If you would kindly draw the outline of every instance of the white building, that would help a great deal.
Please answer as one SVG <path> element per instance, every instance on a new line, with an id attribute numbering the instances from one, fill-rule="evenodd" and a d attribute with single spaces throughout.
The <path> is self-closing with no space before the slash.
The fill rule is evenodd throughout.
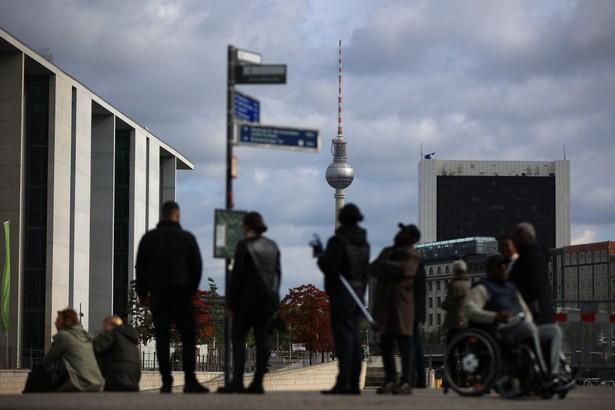
<path id="1" fill-rule="evenodd" d="M 49 347 L 57 311 L 70 306 L 81 313 L 84 328 L 93 332 L 99 329 L 103 318 L 113 313 L 125 313 L 129 282 L 134 277 L 135 251 L 141 236 L 157 224 L 161 202 L 175 199 L 177 169 L 194 169 L 189 160 L 52 63 L 0 28 L 0 176 L 0 222 L 10 221 L 10 251 L 11 265 L 9 353 L 12 362 L 31 351 L 36 355 Z M 0 357 L 4 356 L 8 338 L 0 337 Z M 4 263 L 5 250 L 1 246 L 0 259 Z"/>
<path id="2" fill-rule="evenodd" d="M 418 167 L 419 181 L 419 225 L 423 242 L 441 241 L 467 237 L 486 236 L 497 237 L 511 233 L 518 222 L 530 222 L 536 227 L 538 241 L 549 248 L 562 247 L 570 244 L 570 164 L 569 160 L 545 161 L 490 161 L 421 159 Z"/>

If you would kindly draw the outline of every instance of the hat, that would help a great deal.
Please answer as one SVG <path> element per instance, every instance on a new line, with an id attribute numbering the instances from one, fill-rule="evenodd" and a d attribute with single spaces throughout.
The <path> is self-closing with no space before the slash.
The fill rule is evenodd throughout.
<path id="1" fill-rule="evenodd" d="M 399 223 L 398 226 L 400 229 L 402 233 L 412 236 L 416 241 L 420 240 L 420 236 L 421 236 L 420 232 L 416 225 L 412 224 L 404 225 L 403 223 Z"/>
<path id="2" fill-rule="evenodd" d="M 342 223 L 356 223 L 362 221 L 364 218 L 359 209 L 356 205 L 352 204 L 347 204 L 339 211 L 338 220 Z"/>
<path id="3" fill-rule="evenodd" d="M 491 266 L 496 265 L 508 264 L 509 262 L 510 261 L 499 254 L 494 254 L 489 256 L 486 260 L 486 270 L 488 270 Z"/>

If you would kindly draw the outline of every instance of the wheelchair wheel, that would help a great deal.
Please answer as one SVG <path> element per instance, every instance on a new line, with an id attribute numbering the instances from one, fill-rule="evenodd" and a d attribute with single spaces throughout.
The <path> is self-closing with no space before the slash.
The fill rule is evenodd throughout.
<path id="1" fill-rule="evenodd" d="M 522 344 L 507 356 L 506 364 L 502 364 L 503 370 L 502 374 L 496 383 L 496 388 L 499 394 L 505 398 L 513 398 L 525 395 L 533 391 L 537 383 L 539 372 L 535 355 L 529 346 Z"/>
<path id="2" fill-rule="evenodd" d="M 486 332 L 478 329 L 469 329 L 460 332 L 453 337 L 446 349 L 444 365 L 444 375 L 448 386 L 463 396 L 478 396 L 488 392 L 499 374 L 500 358 L 500 351 L 493 337 Z"/>

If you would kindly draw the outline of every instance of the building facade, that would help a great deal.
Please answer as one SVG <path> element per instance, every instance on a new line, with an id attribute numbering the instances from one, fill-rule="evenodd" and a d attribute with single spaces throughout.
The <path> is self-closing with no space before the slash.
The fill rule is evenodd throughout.
<path id="1" fill-rule="evenodd" d="M 0 358 L 7 350 L 13 364 L 28 351 L 42 352 L 50 346 L 56 311 L 71 306 L 81 314 L 83 327 L 93 332 L 99 329 L 103 318 L 111 314 L 125 314 L 130 280 L 134 278 L 135 251 L 142 235 L 157 224 L 161 202 L 175 198 L 177 169 L 193 169 L 193 164 L 181 154 L 119 111 L 55 65 L 0 28 L 0 176 L 0 222 L 10 221 L 10 328 L 8 338 L 0 337 Z M 4 262 L 5 252 L 2 245 L 0 260 Z"/>
<path id="2" fill-rule="evenodd" d="M 559 307 L 578 309 L 585 311 L 615 313 L 615 241 L 573 245 L 549 250 L 549 274 L 552 281 L 554 298 Z"/>
<path id="3" fill-rule="evenodd" d="M 441 241 L 474 236 L 485 236 L 498 237 L 510 233 L 519 222 L 530 222 L 536 227 L 538 241 L 549 248 L 570 245 L 570 162 L 566 160 L 550 161 L 490 161 L 422 159 L 419 164 L 419 226 L 424 242 Z"/>
<path id="4" fill-rule="evenodd" d="M 426 298 L 426 321 L 424 325 L 425 331 L 429 332 L 441 326 L 444 321 L 446 312 L 439 307 L 446 297 L 448 284 L 452 278 L 452 265 L 456 260 L 463 259 L 468 267 L 468 274 L 473 284 L 485 275 L 485 263 L 487 256 L 498 252 L 498 244 L 496 238 L 490 237 L 471 237 L 453 240 L 422 243 L 418 244 L 416 248 L 425 266 L 427 291 Z"/>

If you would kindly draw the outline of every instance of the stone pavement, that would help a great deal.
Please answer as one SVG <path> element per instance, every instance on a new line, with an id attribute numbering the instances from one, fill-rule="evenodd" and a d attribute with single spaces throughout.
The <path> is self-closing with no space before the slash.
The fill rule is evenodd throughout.
<path id="1" fill-rule="evenodd" d="M 264 395 L 225 395 L 213 393 L 201 395 L 177 393 L 163 395 L 155 392 L 127 393 L 68 393 L 9 395 L 0 395 L 0 410 L 37 410 L 58 409 L 67 410 L 112 409 L 116 410 L 199 409 L 213 410 L 220 409 L 261 409 L 265 410 L 314 409 L 350 409 L 354 410 L 371 409 L 400 409 L 441 410 L 445 409 L 466 410 L 534 410 L 539 406 L 541 410 L 570 410 L 589 409 L 593 410 L 612 409 L 615 398 L 615 388 L 608 386 L 578 387 L 563 400 L 555 398 L 544 400 L 534 397 L 511 400 L 503 399 L 494 394 L 481 397 L 461 397 L 452 392 L 444 395 L 441 389 L 418 389 L 410 396 L 377 395 L 374 389 L 366 389 L 361 396 L 325 396 L 316 391 L 304 392 L 271 392 Z"/>

